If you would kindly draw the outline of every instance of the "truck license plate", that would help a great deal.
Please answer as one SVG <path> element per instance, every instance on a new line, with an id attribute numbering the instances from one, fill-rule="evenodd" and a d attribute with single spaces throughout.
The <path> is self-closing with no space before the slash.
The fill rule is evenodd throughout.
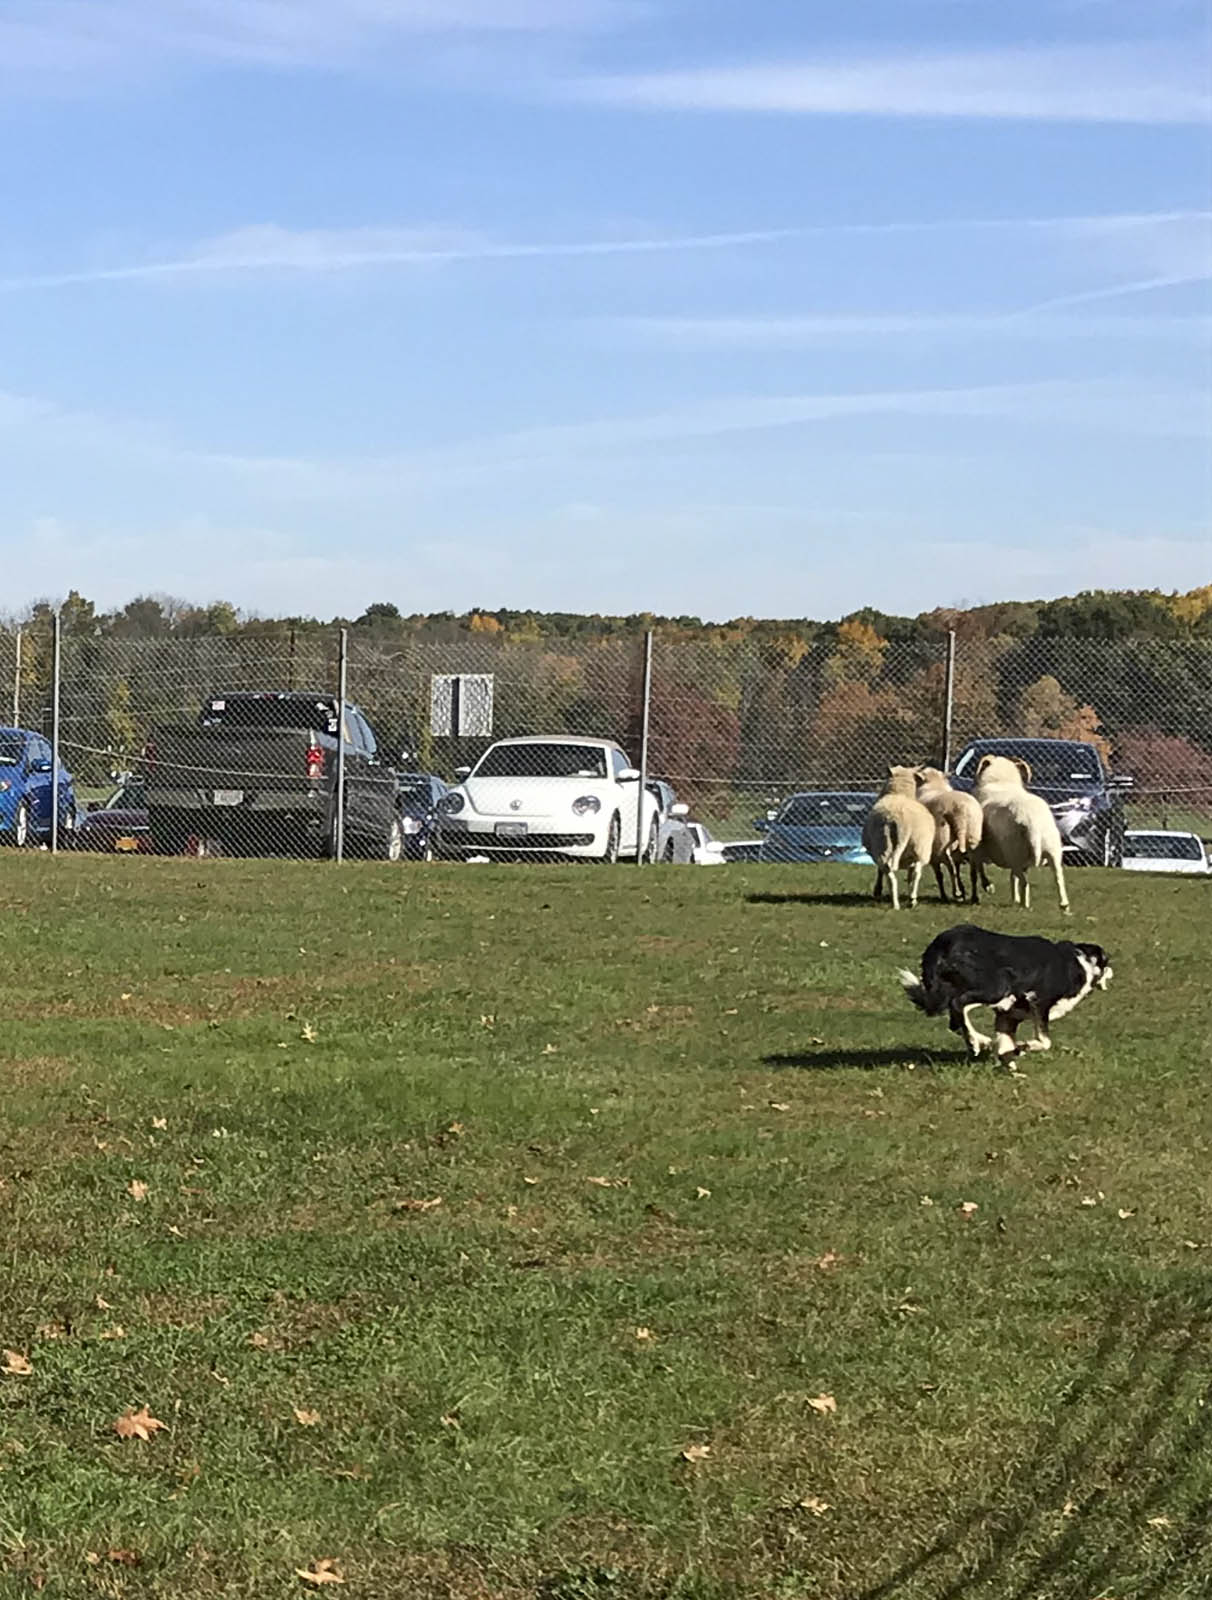
<path id="1" fill-rule="evenodd" d="M 242 804 L 244 800 L 244 790 L 214 790 L 213 795 L 213 802 L 216 807 L 236 807 Z"/>
<path id="2" fill-rule="evenodd" d="M 526 836 L 528 829 L 528 824 L 524 822 L 507 821 L 495 823 L 495 832 L 498 836 L 507 837 L 515 837 Z"/>

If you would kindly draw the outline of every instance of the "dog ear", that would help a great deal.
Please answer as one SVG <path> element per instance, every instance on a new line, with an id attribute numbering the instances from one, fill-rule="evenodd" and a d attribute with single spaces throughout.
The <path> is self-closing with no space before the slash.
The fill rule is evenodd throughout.
<path id="1" fill-rule="evenodd" d="M 1023 780 L 1025 784 L 1030 783 L 1032 776 L 1032 770 L 1030 765 L 1025 759 L 1019 758 L 1012 758 L 1015 766 L 1019 768 L 1023 775 Z"/>

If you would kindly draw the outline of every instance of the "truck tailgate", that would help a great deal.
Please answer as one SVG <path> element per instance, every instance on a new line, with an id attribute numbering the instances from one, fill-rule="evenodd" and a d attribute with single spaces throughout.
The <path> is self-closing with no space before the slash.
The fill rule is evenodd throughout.
<path id="1" fill-rule="evenodd" d="M 157 731 L 147 773 L 147 792 L 150 806 L 222 804 L 255 806 L 259 799 L 278 804 L 292 794 L 302 800 L 328 788 L 323 778 L 308 775 L 308 753 L 317 740 L 303 730 L 199 728 L 168 728 Z"/>

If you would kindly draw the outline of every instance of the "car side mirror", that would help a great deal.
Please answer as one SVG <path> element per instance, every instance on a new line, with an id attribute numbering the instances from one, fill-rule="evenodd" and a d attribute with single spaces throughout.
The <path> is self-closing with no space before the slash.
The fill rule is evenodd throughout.
<path id="1" fill-rule="evenodd" d="M 52 763 L 47 760 L 38 760 L 30 763 L 30 772 L 40 774 L 50 773 L 52 769 Z"/>
<path id="2" fill-rule="evenodd" d="M 669 813 L 670 817 L 683 818 L 688 816 L 690 809 L 687 804 L 679 802 L 670 807 Z"/>
<path id="3" fill-rule="evenodd" d="M 98 800 L 87 801 L 86 808 L 87 813 L 95 813 L 104 810 L 105 802 Z"/>
<path id="4" fill-rule="evenodd" d="M 753 826 L 756 832 L 763 833 L 768 831 L 770 824 L 769 819 L 763 816 L 753 819 Z"/>
<path id="5" fill-rule="evenodd" d="M 628 767 L 620 770 L 616 775 L 617 781 L 625 783 L 638 782 L 641 776 L 639 769 Z"/>
<path id="6" fill-rule="evenodd" d="M 457 780 L 461 781 L 470 776 L 472 770 L 471 766 L 463 765 L 454 768 L 454 775 Z"/>

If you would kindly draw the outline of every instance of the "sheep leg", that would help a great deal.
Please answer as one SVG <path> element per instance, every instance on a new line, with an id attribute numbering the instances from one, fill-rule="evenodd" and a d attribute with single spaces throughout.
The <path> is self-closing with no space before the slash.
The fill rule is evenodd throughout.
<path id="1" fill-rule="evenodd" d="M 1056 883 L 1060 908 L 1065 913 L 1069 912 L 1070 906 L 1067 894 L 1061 856 L 1049 859 L 1048 864 L 1052 869 Z"/>
<path id="2" fill-rule="evenodd" d="M 948 853 L 947 862 L 951 875 L 954 898 L 957 903 L 963 902 L 965 898 L 965 893 L 962 876 L 962 861 L 957 859 L 954 853 Z"/>
<path id="3" fill-rule="evenodd" d="M 881 864 L 877 866 L 877 872 L 872 894 L 872 899 L 878 902 L 883 896 L 883 886 L 885 875 L 885 867 Z"/>
<path id="4" fill-rule="evenodd" d="M 910 898 L 910 907 L 915 908 L 918 903 L 918 898 L 921 879 L 924 871 L 924 862 L 918 860 L 908 870 L 908 883 Z"/>
<path id="5" fill-rule="evenodd" d="M 1022 905 L 1024 910 L 1030 910 L 1030 886 L 1028 872 L 1024 870 L 1021 877 L 1022 891 Z"/>
<path id="6" fill-rule="evenodd" d="M 996 1051 L 999 1062 L 1008 1061 L 1021 1052 L 1025 1047 L 1016 1037 L 1017 1029 L 1029 1014 L 1029 1009 L 1012 999 L 1009 1003 L 997 1008 L 995 1021 L 996 1031 Z"/>
<path id="7" fill-rule="evenodd" d="M 898 868 L 896 864 L 890 864 L 888 871 L 888 879 L 892 904 L 892 908 L 897 912 L 900 908 L 900 903 L 898 877 Z"/>
<path id="8" fill-rule="evenodd" d="M 940 901 L 947 904 L 948 898 L 941 864 L 939 860 L 935 859 L 932 864 L 938 888 Z"/>

